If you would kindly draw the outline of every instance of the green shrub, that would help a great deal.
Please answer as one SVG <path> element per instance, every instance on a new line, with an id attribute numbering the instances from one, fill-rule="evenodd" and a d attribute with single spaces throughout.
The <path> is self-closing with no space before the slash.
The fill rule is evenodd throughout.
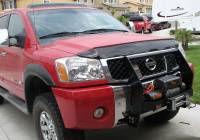
<path id="1" fill-rule="evenodd" d="M 113 8 L 111 11 L 112 16 L 114 16 L 116 12 L 115 8 L 114 10 Z"/>
<path id="2" fill-rule="evenodd" d="M 181 42 L 182 44 L 183 49 L 186 50 L 188 49 L 188 43 L 192 41 L 192 32 L 188 30 L 184 29 L 179 29 L 175 31 L 175 34 L 176 40 Z"/>
<path id="3" fill-rule="evenodd" d="M 120 16 L 116 18 L 121 22 L 126 25 L 128 22 L 128 18 L 127 18 L 123 16 Z"/>
<path id="4" fill-rule="evenodd" d="M 171 29 L 173 30 L 170 30 L 169 34 L 171 35 L 175 35 L 175 30 Z"/>

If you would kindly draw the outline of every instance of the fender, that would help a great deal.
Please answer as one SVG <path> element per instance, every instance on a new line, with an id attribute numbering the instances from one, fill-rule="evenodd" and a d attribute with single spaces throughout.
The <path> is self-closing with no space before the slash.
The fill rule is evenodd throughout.
<path id="1" fill-rule="evenodd" d="M 24 83 L 25 95 L 27 108 L 29 113 L 33 110 L 32 109 L 34 99 L 32 95 L 31 96 L 30 86 L 31 86 L 30 84 L 31 80 L 33 77 L 37 77 L 41 79 L 46 85 L 53 87 L 55 87 L 55 83 L 53 81 L 51 76 L 47 70 L 41 65 L 37 64 L 29 64 L 26 68 L 24 74 Z"/>
<path id="2" fill-rule="evenodd" d="M 51 75 L 49 73 L 42 65 L 36 64 L 29 64 L 26 68 L 24 75 L 24 81 L 26 86 L 26 82 L 31 79 L 31 77 L 35 76 L 39 78 L 43 81 L 49 86 L 55 86 L 55 84 L 52 79 Z"/>

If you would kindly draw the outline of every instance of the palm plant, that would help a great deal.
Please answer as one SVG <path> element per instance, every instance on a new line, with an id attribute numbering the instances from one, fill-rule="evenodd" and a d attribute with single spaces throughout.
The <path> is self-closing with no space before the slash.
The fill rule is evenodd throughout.
<path id="1" fill-rule="evenodd" d="M 175 34 L 176 40 L 181 42 L 182 44 L 183 49 L 186 50 L 188 49 L 188 45 L 191 40 L 192 42 L 192 32 L 188 30 L 184 29 L 179 29 L 177 30 L 176 30 Z"/>

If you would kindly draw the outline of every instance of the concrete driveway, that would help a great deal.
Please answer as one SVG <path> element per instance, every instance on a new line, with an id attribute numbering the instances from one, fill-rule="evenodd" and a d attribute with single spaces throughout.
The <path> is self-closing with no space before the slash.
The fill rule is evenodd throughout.
<path id="1" fill-rule="evenodd" d="M 143 122 L 140 124 L 139 128 L 134 128 L 126 126 L 119 127 L 114 129 L 101 131 L 91 131 L 86 133 L 86 139 L 89 140 L 146 140 L 200 140 L 200 105 L 195 108 L 190 110 L 188 109 L 181 109 L 180 113 L 172 120 L 168 123 L 164 125 L 150 125 Z M 33 125 L 32 116 L 27 116 L 21 112 L 9 103 L 6 103 L 0 106 L 0 140 L 37 140 L 34 129 Z M 164 36 L 168 35 L 169 29 L 167 30 L 160 31 L 152 33 L 155 35 Z"/>
<path id="2" fill-rule="evenodd" d="M 200 140 L 200 105 L 195 108 L 190 110 L 186 109 L 181 109 L 181 110 L 178 116 L 167 124 L 163 125 L 150 125 L 143 122 L 138 128 L 134 128 L 126 126 L 120 127 L 114 129 L 101 131 L 91 131 L 86 133 L 86 139 L 89 140 L 123 140 L 121 139 L 128 140 L 184 140 Z M 0 106 L 0 140 L 37 140 L 35 133 L 31 116 L 27 116 L 21 112 L 9 103 L 6 103 Z"/>

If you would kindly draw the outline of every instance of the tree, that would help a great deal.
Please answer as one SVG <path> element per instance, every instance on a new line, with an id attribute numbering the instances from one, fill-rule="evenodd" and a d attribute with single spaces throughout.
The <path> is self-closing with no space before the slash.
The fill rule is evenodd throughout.
<path id="1" fill-rule="evenodd" d="M 182 44 L 183 49 L 186 50 L 188 49 L 188 44 L 192 39 L 192 32 L 188 30 L 184 29 L 178 29 L 175 33 L 176 40 L 181 42 Z"/>
<path id="2" fill-rule="evenodd" d="M 116 18 L 125 25 L 128 23 L 128 19 L 127 18 L 123 16 L 120 16 Z"/>
<path id="3" fill-rule="evenodd" d="M 116 12 L 115 8 L 114 10 L 113 8 L 111 11 L 112 16 L 114 16 Z"/>

